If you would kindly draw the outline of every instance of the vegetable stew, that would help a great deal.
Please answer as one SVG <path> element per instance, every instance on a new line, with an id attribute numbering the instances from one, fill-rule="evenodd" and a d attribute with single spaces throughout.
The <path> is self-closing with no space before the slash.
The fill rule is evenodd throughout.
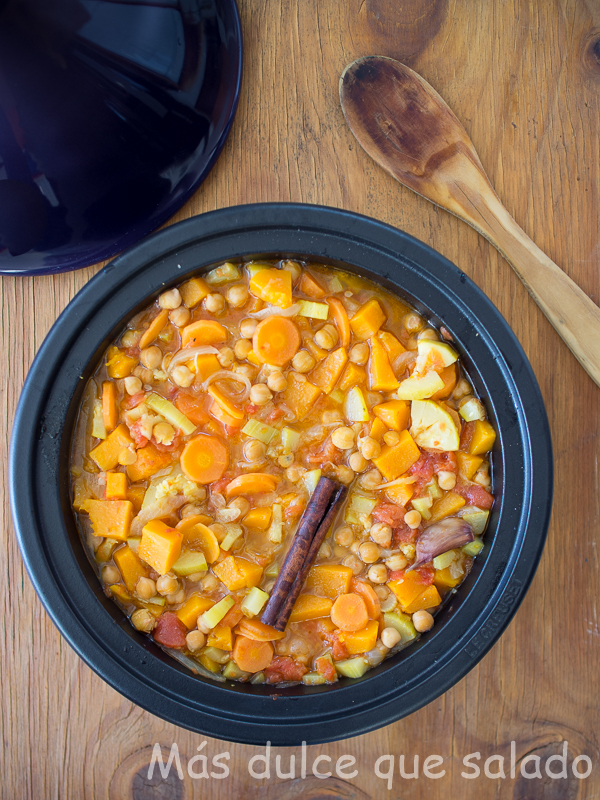
<path id="1" fill-rule="evenodd" d="M 277 684 L 296 682 L 315 685 L 361 675 L 435 626 L 435 612 L 464 579 L 480 550 L 492 503 L 490 454 L 496 434 L 460 362 L 449 332 L 433 328 L 416 310 L 383 288 L 349 272 L 305 261 L 225 263 L 166 292 L 133 319 L 108 349 L 85 391 L 72 448 L 73 505 L 82 534 L 105 590 L 124 610 L 133 625 L 193 670 L 214 678 Z M 261 620 L 303 516 L 315 511 L 310 500 L 322 477 L 347 487 L 346 498 L 320 546 L 305 581 L 279 630 Z"/>

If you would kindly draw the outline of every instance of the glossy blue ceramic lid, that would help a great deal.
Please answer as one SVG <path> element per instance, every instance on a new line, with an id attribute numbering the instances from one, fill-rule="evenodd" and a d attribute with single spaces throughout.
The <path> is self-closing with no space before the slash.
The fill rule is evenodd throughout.
<path id="1" fill-rule="evenodd" d="M 237 104 L 241 74 L 241 35 L 236 0 L 6 0 L 0 3 L 0 272 L 36 274 L 73 270 L 111 257 L 161 225 L 192 195 L 211 169 L 229 132 Z"/>

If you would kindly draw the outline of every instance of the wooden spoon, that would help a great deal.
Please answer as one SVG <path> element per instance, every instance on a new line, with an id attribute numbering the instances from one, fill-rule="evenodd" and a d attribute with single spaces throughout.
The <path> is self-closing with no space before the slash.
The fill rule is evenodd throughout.
<path id="1" fill-rule="evenodd" d="M 358 59 L 346 67 L 340 79 L 340 99 L 347 123 L 360 144 L 373 159 L 402 183 L 417 193 L 467 222 L 496 247 L 513 268 L 537 303 L 588 374 L 600 386 L 600 310 L 580 288 L 551 260 L 533 242 L 516 223 L 499 200 L 483 168 L 472 142 L 461 124 L 445 102 L 427 82 L 411 69 L 390 58 L 374 56 Z"/>

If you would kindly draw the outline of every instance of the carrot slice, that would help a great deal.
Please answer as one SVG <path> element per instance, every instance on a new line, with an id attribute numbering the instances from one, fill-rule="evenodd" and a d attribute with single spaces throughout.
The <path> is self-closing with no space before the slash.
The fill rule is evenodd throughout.
<path id="1" fill-rule="evenodd" d="M 259 323 L 253 337 L 253 350 L 260 362 L 282 367 L 289 362 L 299 349 L 301 341 L 299 330 L 293 321 L 284 317 L 272 316 Z"/>
<path id="2" fill-rule="evenodd" d="M 207 484 L 220 479 L 229 465 L 229 453 L 227 447 L 216 437 L 203 435 L 199 435 L 190 440 L 186 445 L 180 459 L 181 468 L 189 479 L 202 484 Z"/>
<path id="3" fill-rule="evenodd" d="M 351 582 L 351 591 L 361 596 L 365 603 L 369 618 L 373 620 L 378 619 L 381 613 L 381 608 L 380 601 L 372 586 L 366 582 L 353 578 Z"/>
<path id="4" fill-rule="evenodd" d="M 298 287 L 299 291 L 314 299 L 321 299 L 326 296 L 326 291 L 314 276 L 310 273 L 304 270 L 301 275 Z"/>
<path id="5" fill-rule="evenodd" d="M 254 619 L 243 619 L 239 624 L 237 631 L 239 634 L 259 642 L 273 641 L 283 639 L 286 635 L 285 631 L 281 632 L 272 627 Z"/>
<path id="6" fill-rule="evenodd" d="M 104 381 L 102 387 L 102 406 L 103 422 L 108 433 L 116 427 L 118 420 L 118 412 L 116 396 L 116 389 L 115 384 L 111 381 Z"/>
<path id="7" fill-rule="evenodd" d="M 329 298 L 327 301 L 330 307 L 330 311 L 335 325 L 338 331 L 341 346 L 345 348 L 349 346 L 351 338 L 351 332 L 349 320 L 346 310 L 341 301 L 337 298 Z"/>
<path id="8" fill-rule="evenodd" d="M 181 343 L 182 347 L 194 347 L 206 345 L 212 345 L 227 341 L 227 329 L 220 323 L 214 320 L 199 320 L 184 327 L 181 331 Z"/>
<path id="9" fill-rule="evenodd" d="M 277 485 L 278 481 L 277 477 L 271 474 L 265 473 L 250 473 L 239 476 L 231 481 L 226 488 L 226 494 L 228 498 L 246 494 L 268 493 L 274 491 Z"/>
<path id="10" fill-rule="evenodd" d="M 453 391 L 457 383 L 458 376 L 457 373 L 456 364 L 452 364 L 442 370 L 439 374 L 441 378 L 444 382 L 444 386 L 431 396 L 431 400 L 437 400 L 447 398 Z"/>
<path id="11" fill-rule="evenodd" d="M 246 672 L 255 673 L 264 670 L 272 661 L 274 652 L 271 642 L 261 642 L 250 639 L 244 636 L 237 635 L 233 651 L 233 659 L 239 668 Z"/>
<path id="12" fill-rule="evenodd" d="M 215 400 L 209 410 L 212 415 L 223 424 L 233 428 L 239 428 L 243 425 L 244 417 L 240 419 L 232 416 L 225 411 L 223 409 Z"/>
<path id="13" fill-rule="evenodd" d="M 159 313 L 151 322 L 139 341 L 139 348 L 141 350 L 149 346 L 156 338 L 168 322 L 168 316 L 169 312 L 168 309 L 162 309 Z"/>
<path id="14" fill-rule="evenodd" d="M 350 593 L 339 596 L 334 603 L 330 615 L 331 619 L 336 626 L 342 630 L 346 631 L 353 632 L 363 629 L 367 625 L 369 618 L 366 604 L 363 598 L 355 593 Z"/>

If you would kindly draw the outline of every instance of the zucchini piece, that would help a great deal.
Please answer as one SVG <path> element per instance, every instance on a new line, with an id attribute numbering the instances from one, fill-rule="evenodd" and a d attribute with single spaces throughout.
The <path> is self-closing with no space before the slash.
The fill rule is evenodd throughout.
<path id="1" fill-rule="evenodd" d="M 207 571 L 208 567 L 204 553 L 201 551 L 183 551 L 180 556 L 172 567 L 172 571 L 179 576 L 184 577 L 195 573 Z"/>
<path id="2" fill-rule="evenodd" d="M 251 587 L 241 604 L 241 610 L 244 615 L 248 617 L 253 617 L 258 615 L 269 598 L 269 594 L 265 592 L 257 587 Z"/>
<path id="3" fill-rule="evenodd" d="M 243 671 L 237 666 L 233 660 L 229 660 L 223 669 L 222 674 L 224 677 L 231 680 L 244 681 L 248 680 L 251 676 L 253 674 L 248 672 Z"/>
<path id="4" fill-rule="evenodd" d="M 306 673 L 302 678 L 302 684 L 309 686 L 318 685 L 322 685 L 326 683 L 325 677 L 321 674 L 317 672 L 313 672 L 311 673 Z"/>
<path id="5" fill-rule="evenodd" d="M 483 550 L 484 544 L 481 539 L 475 539 L 475 540 L 467 544 L 462 547 L 462 552 L 468 556 L 475 557 Z"/>
<path id="6" fill-rule="evenodd" d="M 314 319 L 327 320 L 329 313 L 329 305 L 326 303 L 319 303 L 310 301 L 300 300 L 300 309 L 297 315 Z"/>
<path id="7" fill-rule="evenodd" d="M 417 632 L 412 622 L 411 616 L 399 611 L 392 611 L 384 614 L 384 627 L 394 627 L 401 635 L 401 643 L 404 644 L 415 639 L 417 636 Z"/>
<path id="8" fill-rule="evenodd" d="M 156 412 L 161 415 L 170 423 L 181 430 L 185 435 L 189 435 L 195 431 L 197 426 L 193 424 L 190 420 L 169 401 L 159 395 L 152 393 L 146 399 L 146 405 Z"/>
<path id="9" fill-rule="evenodd" d="M 254 419 L 249 419 L 242 429 L 242 433 L 250 437 L 258 440 L 267 445 L 270 444 L 278 432 L 275 428 L 259 421 Z"/>
<path id="10" fill-rule="evenodd" d="M 234 604 L 235 602 L 231 595 L 227 595 L 204 613 L 201 618 L 206 625 L 210 628 L 214 628 L 223 618 Z"/>
<path id="11" fill-rule="evenodd" d="M 342 676 L 352 678 L 357 678 L 361 677 L 365 674 L 369 667 L 366 661 L 363 657 L 359 656 L 357 657 L 340 661 L 335 664 L 336 669 Z"/>
<path id="12" fill-rule="evenodd" d="M 212 286 L 220 285 L 232 281 L 240 280 L 241 274 L 239 268 L 234 264 L 230 262 L 226 262 L 212 270 L 204 276 L 205 281 Z"/>

